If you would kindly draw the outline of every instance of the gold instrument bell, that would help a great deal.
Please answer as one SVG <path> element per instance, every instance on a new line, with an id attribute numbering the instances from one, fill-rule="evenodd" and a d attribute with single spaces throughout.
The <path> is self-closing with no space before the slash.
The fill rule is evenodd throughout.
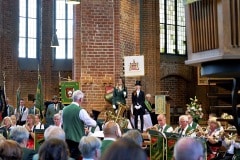
<path id="1" fill-rule="evenodd" d="M 109 92 L 111 93 L 106 93 L 104 96 L 105 100 L 109 102 L 110 103 L 112 103 L 113 96 L 113 92 Z"/>

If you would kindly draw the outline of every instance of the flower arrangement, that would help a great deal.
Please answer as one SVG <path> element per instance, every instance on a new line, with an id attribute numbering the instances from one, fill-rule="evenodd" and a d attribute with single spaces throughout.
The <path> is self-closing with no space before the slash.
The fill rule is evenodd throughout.
<path id="1" fill-rule="evenodd" d="M 193 118 L 193 120 L 197 122 L 202 118 L 203 118 L 203 114 L 204 115 L 202 111 L 202 107 L 201 104 L 198 103 L 198 98 L 197 100 L 196 95 L 194 98 L 190 98 L 190 104 L 186 104 L 187 107 L 186 114 L 190 114 Z"/>

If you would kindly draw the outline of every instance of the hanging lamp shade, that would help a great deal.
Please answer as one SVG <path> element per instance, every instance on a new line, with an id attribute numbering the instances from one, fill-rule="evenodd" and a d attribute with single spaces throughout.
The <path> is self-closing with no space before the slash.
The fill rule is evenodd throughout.
<path id="1" fill-rule="evenodd" d="M 58 47 L 59 46 L 58 37 L 57 39 L 57 34 L 55 32 L 52 37 L 51 43 L 51 47 Z"/>
<path id="2" fill-rule="evenodd" d="M 69 4 L 80 4 L 80 0 L 66 0 L 66 3 Z"/>

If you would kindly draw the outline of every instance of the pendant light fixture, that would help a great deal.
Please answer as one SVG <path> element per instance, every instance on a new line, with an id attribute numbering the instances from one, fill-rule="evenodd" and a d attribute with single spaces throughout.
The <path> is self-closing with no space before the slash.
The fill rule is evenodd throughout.
<path id="1" fill-rule="evenodd" d="M 80 0 L 66 0 L 66 3 L 69 4 L 80 4 Z"/>

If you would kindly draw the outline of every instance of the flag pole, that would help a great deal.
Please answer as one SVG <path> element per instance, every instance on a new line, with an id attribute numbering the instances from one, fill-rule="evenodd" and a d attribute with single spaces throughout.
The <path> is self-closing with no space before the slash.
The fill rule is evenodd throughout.
<path id="1" fill-rule="evenodd" d="M 3 81 L 4 87 L 3 85 L 4 89 L 3 87 L 4 91 L 5 99 L 6 97 L 6 80 L 5 82 L 6 75 L 4 70 L 3 72 Z"/>
<path id="2" fill-rule="evenodd" d="M 39 69 L 39 63 L 38 66 L 38 80 L 36 92 L 36 98 L 35 96 L 36 100 L 36 107 L 39 109 L 41 118 L 43 118 L 42 110 L 43 108 L 43 104 L 44 106 L 43 101 L 42 86 L 41 77 Z"/>

